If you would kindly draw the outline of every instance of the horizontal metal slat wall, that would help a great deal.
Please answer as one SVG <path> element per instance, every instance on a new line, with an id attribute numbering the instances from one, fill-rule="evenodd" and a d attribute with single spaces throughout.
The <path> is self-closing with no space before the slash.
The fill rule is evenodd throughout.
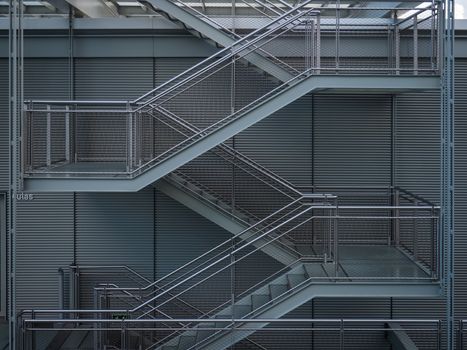
<path id="1" fill-rule="evenodd" d="M 456 73 L 455 80 L 456 84 L 455 115 L 455 125 L 456 129 L 455 140 L 455 159 L 456 163 L 455 182 L 455 231 L 456 235 L 455 248 L 455 270 L 456 316 L 463 319 L 467 319 L 467 218 L 467 97 L 467 59 L 456 59 Z"/>
<path id="2" fill-rule="evenodd" d="M 231 234 L 178 202 L 157 191 L 156 194 L 156 233 L 155 252 L 156 280 L 164 276 L 230 238 Z M 230 292 L 230 280 L 226 274 L 221 274 L 218 283 L 207 282 L 210 288 L 194 288 L 192 293 L 183 294 L 179 297 L 200 309 L 206 311 L 226 300 Z M 188 286 L 184 285 L 180 291 Z"/>
<path id="3" fill-rule="evenodd" d="M 22 201 L 18 202 L 17 219 L 17 296 L 18 308 L 36 307 L 51 308 L 58 307 L 59 294 L 58 268 L 70 265 L 73 260 L 73 194 L 34 194 L 34 199 L 29 201 Z M 24 83 L 25 99 L 65 99 L 69 97 L 68 78 L 68 59 L 41 58 L 41 59 L 25 59 Z"/>
<path id="4" fill-rule="evenodd" d="M 440 93 L 436 92 L 426 92 L 399 94 L 395 96 L 395 133 L 394 138 L 395 148 L 394 180 L 396 185 L 439 204 L 440 176 Z M 393 304 L 393 313 L 395 318 L 435 318 L 444 316 L 444 304 L 442 299 L 407 299 L 395 298 Z"/>
<path id="5" fill-rule="evenodd" d="M 298 186 L 311 186 L 312 177 L 312 95 L 306 95 L 275 113 L 264 120 L 235 136 L 235 148 L 264 166 Z"/>
<path id="6" fill-rule="evenodd" d="M 116 100 L 127 101 L 132 100 L 149 91 L 153 88 L 154 80 L 154 69 L 153 59 L 149 58 L 80 58 L 75 60 L 75 98 L 79 100 Z M 126 123 L 127 115 L 123 114 L 113 115 L 100 115 L 81 116 L 77 119 L 78 139 L 85 140 L 76 145 L 79 160 L 124 161 L 126 156 Z"/>
<path id="7" fill-rule="evenodd" d="M 404 94 L 396 95 L 395 139 L 395 184 L 418 195 L 423 196 L 429 200 L 439 203 L 440 177 L 439 179 L 440 155 L 440 94 L 436 92 L 431 92 Z"/>
<path id="8" fill-rule="evenodd" d="M 154 274 L 154 201 L 152 188 L 148 188 L 135 193 L 76 193 L 76 264 L 81 265 L 126 265 L 152 281 Z M 89 298 L 92 294 L 88 291 L 82 290 L 82 306 L 89 306 Z M 86 284 L 83 288 L 92 288 L 92 281 Z"/>
<path id="9" fill-rule="evenodd" d="M 8 91 L 9 87 L 8 80 L 8 59 L 0 59 L 0 77 L 3 77 L 0 80 L 0 191 L 8 191 L 8 178 L 9 174 L 8 170 L 9 164 L 9 150 L 8 146 L 9 134 L 9 116 L 8 97 L 9 93 Z"/>
<path id="10" fill-rule="evenodd" d="M 70 265 L 73 261 L 73 194 L 34 194 L 34 199 L 29 201 L 19 201 L 17 211 L 17 246 L 16 250 L 17 268 L 16 278 L 17 282 L 17 309 L 32 308 L 59 308 L 59 277 L 58 268 Z"/>
<path id="11" fill-rule="evenodd" d="M 314 148 L 313 152 L 314 164 L 313 185 L 318 186 L 332 188 L 332 186 L 390 186 L 391 170 L 391 98 L 387 95 L 315 95 L 314 102 Z"/>

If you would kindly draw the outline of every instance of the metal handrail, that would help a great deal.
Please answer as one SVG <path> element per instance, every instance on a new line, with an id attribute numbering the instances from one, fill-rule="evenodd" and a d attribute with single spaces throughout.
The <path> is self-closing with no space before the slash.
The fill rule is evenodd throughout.
<path id="1" fill-rule="evenodd" d="M 284 207 L 271 214 L 262 220 L 235 235 L 230 239 L 218 245 L 211 249 L 194 259 L 178 268 L 161 278 L 157 280 L 142 288 L 144 291 L 160 283 L 165 280 L 182 270 L 185 269 L 200 260 L 204 258 L 213 252 L 224 246 L 231 243 L 232 239 L 241 238 L 241 236 L 250 231 L 254 228 L 257 227 L 267 220 L 271 218 L 279 213 L 284 210 L 299 202 L 302 199 L 297 199 Z"/>
<path id="2" fill-rule="evenodd" d="M 256 238 L 252 241 L 248 242 L 248 244 L 239 248 L 235 249 L 230 253 L 222 257 L 215 262 L 203 268 L 184 280 L 167 289 L 166 293 L 162 293 L 154 297 L 143 303 L 138 307 L 129 312 L 135 312 L 143 307 L 152 303 L 171 290 L 176 288 L 211 268 L 228 259 L 235 254 L 242 250 L 252 242 L 254 243 L 270 233 L 271 232 L 266 232 L 266 233 Z M 272 243 L 280 237 L 277 237 L 241 257 L 233 262 L 230 263 L 213 273 L 185 289 L 174 297 L 168 299 L 159 304 L 158 307 L 165 305 L 179 295 L 183 294 L 215 276 L 227 269 L 237 264 L 265 246 Z M 311 216 L 294 227 L 287 232 L 297 228 L 306 223 L 315 217 Z M 295 218 L 305 214 L 313 208 L 309 207 L 294 217 Z M 138 318 L 140 318 L 146 315 L 145 313 Z M 286 225 L 284 223 L 278 226 Z"/>
<path id="3" fill-rule="evenodd" d="M 187 74 L 192 72 L 196 74 L 201 71 L 198 69 L 200 68 L 211 60 L 224 56 L 229 58 L 260 40 L 265 36 L 254 37 L 259 33 L 273 24 L 276 24 L 291 14 L 305 7 L 307 4 L 312 3 L 312 0 L 308 0 L 298 6 L 284 13 L 284 14 L 270 22 L 265 26 L 253 31 L 247 35 L 239 38 L 235 43 L 217 52 L 211 56 L 162 84 L 132 101 L 133 104 L 141 103 L 142 100 L 160 90 L 164 89 L 171 84 Z M 241 46 L 240 48 L 235 48 L 237 45 L 245 43 L 245 46 Z M 315 11 L 314 9 L 310 9 L 305 11 L 308 12 Z M 271 30 L 276 30 L 279 28 L 274 28 Z M 247 41 L 252 38 L 255 40 Z M 151 101 L 146 101 L 145 104 Z M 299 15 L 303 15 L 301 12 Z"/>
<path id="4" fill-rule="evenodd" d="M 281 177 L 274 172 L 261 165 L 237 150 L 223 143 L 218 146 L 223 151 L 228 153 L 232 155 L 235 159 L 239 160 L 244 164 L 255 169 L 255 170 L 269 178 L 275 182 L 286 188 L 298 196 L 302 196 L 302 193 L 296 189 L 297 188 L 285 179 Z M 194 133 L 198 133 L 202 131 L 192 124 L 182 118 L 179 117 L 174 114 L 161 106 L 156 106 L 154 109 L 168 118 L 172 121 Z M 279 192 L 280 191 L 286 195 L 289 196 L 289 195 L 276 188 Z"/>

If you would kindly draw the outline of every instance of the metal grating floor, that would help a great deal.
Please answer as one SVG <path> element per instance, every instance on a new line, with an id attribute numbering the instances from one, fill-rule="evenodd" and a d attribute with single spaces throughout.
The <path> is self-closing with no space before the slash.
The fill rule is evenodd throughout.
<path id="1" fill-rule="evenodd" d="M 412 281 L 419 279 L 425 281 L 431 277 L 427 270 L 423 268 L 412 260 L 400 250 L 396 248 L 388 246 L 356 245 L 345 245 L 339 247 L 339 256 L 340 268 L 339 273 L 340 277 L 358 278 L 391 279 L 408 279 Z"/>

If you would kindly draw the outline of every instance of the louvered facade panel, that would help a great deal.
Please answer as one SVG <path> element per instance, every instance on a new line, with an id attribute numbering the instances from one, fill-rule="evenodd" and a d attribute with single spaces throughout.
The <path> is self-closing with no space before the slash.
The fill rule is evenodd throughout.
<path id="1" fill-rule="evenodd" d="M 17 309 L 40 308 L 59 308 L 59 268 L 69 266 L 73 261 L 73 194 L 34 194 L 34 199 L 29 201 L 19 201 L 17 212 L 17 247 L 16 251 L 17 263 Z"/>
<path id="2" fill-rule="evenodd" d="M 456 259 L 455 270 L 456 282 L 455 286 L 456 296 L 456 316 L 463 319 L 467 319 L 467 215 L 467 97 L 467 59 L 456 59 L 456 76 L 455 125 L 456 129 L 455 140 L 456 169 L 455 176 L 455 204 L 456 208 L 455 213 L 455 230 L 456 234 L 455 247 L 455 255 Z"/>
<path id="3" fill-rule="evenodd" d="M 76 261 L 78 265 L 93 265 L 98 266 L 125 265 L 152 281 L 154 275 L 154 203 L 153 188 L 148 188 L 135 193 L 76 193 Z M 83 275 L 82 279 L 81 302 L 86 308 L 91 306 L 93 284 L 97 284 L 97 280 L 91 278 L 87 275 Z M 100 275 L 100 282 L 121 283 L 129 284 L 130 278 L 123 278 L 115 281 L 115 274 L 109 274 L 107 278 Z"/>
<path id="4" fill-rule="evenodd" d="M 0 191 L 8 191 L 8 184 L 9 150 L 8 146 L 9 132 L 9 126 L 8 85 L 8 59 L 0 59 L 0 76 L 5 78 L 0 79 Z"/>
<path id="5" fill-rule="evenodd" d="M 153 59 L 149 58 L 80 58 L 75 60 L 75 98 L 79 100 L 113 100 L 128 101 L 138 97 L 153 88 L 154 80 Z M 122 162 L 126 160 L 127 115 L 123 113 L 102 113 L 98 115 L 81 114 L 76 117 L 76 125 L 79 142 L 76 146 L 78 159 L 82 161 L 97 161 Z"/>

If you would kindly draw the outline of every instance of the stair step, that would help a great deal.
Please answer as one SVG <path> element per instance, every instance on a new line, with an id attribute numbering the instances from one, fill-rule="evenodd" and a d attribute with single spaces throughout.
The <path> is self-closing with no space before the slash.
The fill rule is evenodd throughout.
<path id="1" fill-rule="evenodd" d="M 196 344 L 216 332 L 216 330 L 210 330 L 196 330 Z M 205 323 L 201 323 L 197 326 L 200 328 L 214 328 L 216 327 L 216 323 L 212 322 L 203 322 Z"/>
<path id="2" fill-rule="evenodd" d="M 273 284 L 269 285 L 271 299 L 274 299 L 286 292 L 288 290 L 287 285 L 283 284 Z"/>
<path id="3" fill-rule="evenodd" d="M 288 274 L 287 276 L 289 283 L 289 287 L 292 288 L 293 288 L 299 285 L 304 282 L 307 278 L 308 277 L 304 274 Z"/>
<path id="4" fill-rule="evenodd" d="M 187 349 L 194 345 L 196 341 L 196 336 L 193 336 L 181 335 L 179 338 L 178 348 L 181 350 L 183 349 Z"/>
<path id="5" fill-rule="evenodd" d="M 263 305 L 270 301 L 270 296 L 265 294 L 255 294 L 257 295 L 252 295 L 252 298 L 253 310 L 256 310 Z"/>
<path id="6" fill-rule="evenodd" d="M 305 269 L 308 276 L 308 277 L 312 278 L 313 277 L 329 277 L 323 268 L 322 264 L 315 263 L 317 264 L 305 264 Z"/>
<path id="7" fill-rule="evenodd" d="M 252 305 L 250 304 L 247 304 L 243 305 L 234 305 L 234 318 L 241 318 L 248 314 L 252 311 Z"/>

